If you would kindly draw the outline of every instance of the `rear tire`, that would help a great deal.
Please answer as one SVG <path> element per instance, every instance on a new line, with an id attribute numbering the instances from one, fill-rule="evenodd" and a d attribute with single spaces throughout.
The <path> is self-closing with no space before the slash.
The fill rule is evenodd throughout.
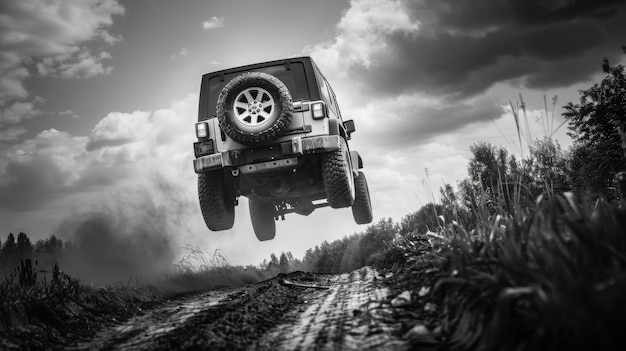
<path id="1" fill-rule="evenodd" d="M 357 224 L 367 224 L 372 222 L 373 216 L 368 185 L 364 172 L 359 171 L 356 179 L 355 180 L 355 189 L 356 195 L 354 203 L 352 206 L 352 211 L 354 219 Z"/>
<path id="2" fill-rule="evenodd" d="M 198 174 L 198 192 L 201 211 L 205 222 L 208 228 L 213 231 L 218 231 L 230 229 L 233 227 L 235 215 L 234 206 L 235 208 L 235 197 L 225 184 L 224 179 L 224 174 L 221 170 Z"/>
<path id="3" fill-rule="evenodd" d="M 253 199 L 249 199 L 249 206 L 251 221 L 256 236 L 259 241 L 264 241 L 271 240 L 275 237 L 276 229 L 276 223 L 274 218 L 275 214 L 275 207 L 272 201 L 262 201 Z"/>
<path id="4" fill-rule="evenodd" d="M 322 160 L 322 170 L 323 180 L 329 205 L 333 208 L 343 208 L 352 206 L 355 199 L 354 178 L 351 165 L 349 151 L 344 139 L 340 137 L 340 146 L 339 150 L 329 152 L 323 155 Z"/>

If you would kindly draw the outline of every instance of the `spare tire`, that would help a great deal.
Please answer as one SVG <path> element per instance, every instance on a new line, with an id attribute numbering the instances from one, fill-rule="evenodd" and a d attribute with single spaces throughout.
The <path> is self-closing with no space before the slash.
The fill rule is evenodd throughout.
<path id="1" fill-rule="evenodd" d="M 290 124 L 293 111 L 292 97 L 287 88 L 279 79 L 269 74 L 260 72 L 246 72 L 232 79 L 221 91 L 217 100 L 217 116 L 221 129 L 230 137 L 237 142 L 247 145 L 261 144 L 266 143 L 274 139 Z"/>

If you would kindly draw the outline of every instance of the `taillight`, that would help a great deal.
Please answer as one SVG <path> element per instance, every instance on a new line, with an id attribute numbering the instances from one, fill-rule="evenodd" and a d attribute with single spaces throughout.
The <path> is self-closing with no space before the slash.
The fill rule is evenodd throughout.
<path id="1" fill-rule="evenodd" d="M 206 138 L 208 135 L 208 123 L 206 122 L 199 122 L 195 124 L 195 126 L 196 134 L 197 138 Z"/>
<path id="2" fill-rule="evenodd" d="M 319 102 L 312 104 L 312 109 L 313 117 L 314 119 L 318 119 L 325 118 L 326 116 L 324 103 L 322 102 Z"/>

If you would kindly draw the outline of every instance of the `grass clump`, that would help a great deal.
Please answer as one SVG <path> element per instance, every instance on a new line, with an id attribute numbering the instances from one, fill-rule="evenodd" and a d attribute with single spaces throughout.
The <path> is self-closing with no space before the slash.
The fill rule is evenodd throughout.
<path id="1" fill-rule="evenodd" d="M 410 290 L 417 296 L 426 283 L 433 290 L 424 300 L 412 305 L 436 334 L 440 346 L 448 350 L 611 350 L 625 342 L 622 329 L 626 322 L 626 210 L 605 204 L 586 211 L 566 196 L 560 196 L 550 202 L 549 211 L 522 217 L 494 217 L 490 227 L 481 227 L 468 231 L 455 222 L 443 225 L 434 233 L 408 236 L 397 240 L 396 247 L 405 257 L 401 286 Z M 411 274 L 422 279 L 410 279 Z M 432 308 L 423 309 L 428 302 Z"/>
<path id="2" fill-rule="evenodd" d="M 81 338 L 89 337 L 102 327 L 130 317 L 150 305 L 158 301 L 157 295 L 148 288 L 134 289 L 128 287 L 112 288 L 108 287 L 96 288 L 82 284 L 79 280 L 62 272 L 56 263 L 49 272 L 37 269 L 37 263 L 28 259 L 20 260 L 20 265 L 14 268 L 12 273 L 0 282 L 0 349 L 61 349 L 72 344 Z"/>

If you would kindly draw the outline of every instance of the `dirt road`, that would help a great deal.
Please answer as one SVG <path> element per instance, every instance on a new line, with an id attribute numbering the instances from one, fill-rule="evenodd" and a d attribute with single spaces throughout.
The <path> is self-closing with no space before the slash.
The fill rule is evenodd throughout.
<path id="1" fill-rule="evenodd" d="M 213 291 L 177 298 L 122 324 L 101 332 L 93 339 L 80 343 L 74 350 L 100 349 L 119 350 L 221 349 L 230 350 L 242 349 L 265 350 L 402 350 L 408 348 L 407 343 L 398 336 L 401 325 L 388 317 L 390 309 L 388 292 L 379 282 L 379 273 L 370 268 L 366 267 L 350 273 L 339 275 L 324 275 L 298 272 L 280 276 L 257 284 L 226 291 Z"/>

